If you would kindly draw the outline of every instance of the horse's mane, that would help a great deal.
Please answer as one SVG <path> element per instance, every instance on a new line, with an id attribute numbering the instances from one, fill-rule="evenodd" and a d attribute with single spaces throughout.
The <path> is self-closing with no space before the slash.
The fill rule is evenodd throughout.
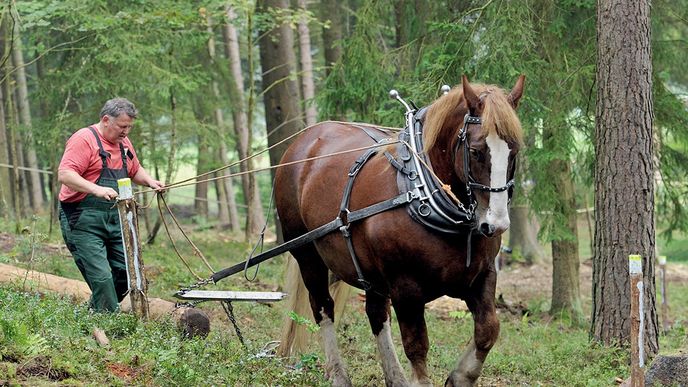
<path id="1" fill-rule="evenodd" d="M 504 90 L 494 85 L 470 84 L 477 96 L 483 95 L 484 107 L 482 115 L 482 135 L 486 136 L 493 132 L 510 144 L 521 146 L 523 142 L 523 133 L 520 122 L 508 99 L 507 95 Z M 463 88 L 459 86 L 452 89 L 448 94 L 444 95 L 431 104 L 428 109 L 424 126 L 424 150 L 426 154 L 435 144 L 446 121 L 458 113 L 459 105 L 463 102 L 464 110 L 467 105 L 464 100 L 463 93 Z M 463 113 L 459 120 L 457 125 L 463 125 Z"/>

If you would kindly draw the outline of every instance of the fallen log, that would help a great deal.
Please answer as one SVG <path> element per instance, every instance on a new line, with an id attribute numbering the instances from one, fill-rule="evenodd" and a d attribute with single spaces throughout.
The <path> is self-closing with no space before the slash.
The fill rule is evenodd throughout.
<path id="1" fill-rule="evenodd" d="M 25 289 L 37 291 L 48 291 L 71 297 L 76 302 L 85 302 L 90 298 L 91 292 L 86 282 L 61 277 L 46 273 L 29 270 L 5 264 L 0 264 L 0 283 L 13 283 L 23 285 Z M 161 299 L 148 297 L 150 318 L 155 319 L 162 319 L 171 317 L 186 337 L 206 337 L 210 329 L 210 323 L 208 315 L 199 309 L 188 307 L 178 307 L 175 303 Z M 122 312 L 131 312 L 131 304 L 128 296 L 119 304 Z"/>

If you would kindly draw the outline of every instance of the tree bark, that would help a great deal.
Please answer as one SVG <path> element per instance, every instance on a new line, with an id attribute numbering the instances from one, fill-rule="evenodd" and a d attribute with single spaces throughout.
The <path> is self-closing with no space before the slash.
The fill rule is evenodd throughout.
<path id="1" fill-rule="evenodd" d="M 345 15 L 345 11 L 343 5 L 345 2 L 338 0 L 321 0 L 321 20 L 329 20 L 329 26 L 322 29 L 322 33 L 326 71 L 326 75 L 329 75 L 332 70 L 332 66 L 338 61 L 342 54 L 341 42 L 343 35 Z"/>
<path id="2" fill-rule="evenodd" d="M 293 79 L 296 67 L 296 60 L 294 50 L 294 39 L 293 32 L 287 23 L 283 23 L 267 31 L 261 31 L 267 34 L 259 41 L 261 64 L 263 71 L 263 88 L 268 90 L 264 93 L 264 100 L 266 120 L 266 128 L 268 136 L 268 144 L 272 146 L 292 135 L 301 129 L 303 125 L 298 104 L 300 98 L 298 85 Z M 281 9 L 288 9 L 290 3 L 286 0 L 259 0 L 256 5 L 260 11 L 265 12 L 270 8 Z M 277 165 L 286 149 L 292 141 L 290 140 L 276 146 L 269 151 L 271 165 Z"/>
<path id="3" fill-rule="evenodd" d="M 207 179 L 213 176 L 207 175 L 199 179 L 195 185 L 194 208 L 196 215 L 201 217 L 206 221 L 208 217 L 208 183 Z M 199 138 L 198 143 L 198 153 L 196 174 L 201 175 L 209 171 L 208 164 L 208 155 L 209 149 L 208 145 L 204 139 Z"/>
<path id="4" fill-rule="evenodd" d="M 244 96 L 244 81 L 241 66 L 241 60 L 239 48 L 238 35 L 233 23 L 237 16 L 231 6 L 226 6 L 227 21 L 224 26 L 223 31 L 225 54 L 228 59 L 232 76 L 229 80 L 230 93 L 234 102 L 232 106 L 234 129 L 237 137 L 236 146 L 240 160 L 244 160 L 240 164 L 240 171 L 245 172 L 253 169 L 253 161 L 245 159 L 249 156 L 252 139 L 252 127 L 251 123 L 252 105 L 252 97 L 248 102 L 248 107 Z M 258 184 L 254 174 L 243 174 L 241 178 L 244 195 L 244 201 L 247 208 L 245 236 L 247 240 L 260 232 L 265 221 Z M 251 69 L 253 68 L 252 61 L 252 52 L 249 48 L 248 62 Z M 247 47 L 253 48 L 252 37 L 249 33 Z M 247 19 L 251 24 L 251 15 Z"/>
<path id="5" fill-rule="evenodd" d="M 12 204 L 13 174 L 13 169 L 9 166 L 12 164 L 10 148 L 11 142 L 7 118 L 5 111 L 4 95 L 5 91 L 4 85 L 0 83 L 0 162 L 7 166 L 0 166 L 0 216 L 6 221 L 13 210 Z M 0 26 L 0 53 L 5 54 L 7 41 L 6 36 L 7 27 L 6 29 L 6 19 Z M 5 76 L 6 66 L 0 69 L 0 76 Z"/>
<path id="6" fill-rule="evenodd" d="M 306 16 L 307 9 L 306 0 L 298 0 L 298 4 L 299 10 L 302 14 L 299 20 L 298 25 L 301 71 L 302 90 L 304 102 L 304 108 L 306 125 L 310 126 L 315 124 L 317 119 L 317 110 L 315 102 L 315 89 L 313 75 L 313 68 L 311 54 L 311 48 L 310 31 L 308 25 L 308 19 Z"/>
<path id="7" fill-rule="evenodd" d="M 170 87 L 169 94 L 171 124 L 169 136 L 169 152 L 167 162 L 167 170 L 166 170 L 164 182 L 170 182 L 174 173 L 174 168 L 176 156 L 177 146 L 176 138 L 177 134 L 177 103 L 174 91 Z M 155 223 L 150 231 L 145 244 L 153 244 L 162 224 L 162 218 L 157 218 Z"/>
<path id="8" fill-rule="evenodd" d="M 215 181 L 218 204 L 219 226 L 221 228 L 227 225 L 238 225 L 236 202 L 234 202 L 234 197 L 232 193 L 231 198 L 231 202 L 229 192 L 233 189 L 231 186 L 231 179 L 226 178 Z M 211 86 L 214 99 L 214 115 L 220 140 L 217 151 L 220 161 L 223 166 L 228 164 L 226 140 L 226 131 L 223 112 L 219 105 L 220 95 L 219 89 L 217 81 L 213 79 Z M 209 37 L 208 42 L 208 52 L 211 63 L 214 67 L 216 60 L 215 41 L 213 29 L 213 24 L 211 18 L 206 16 L 207 25 L 207 29 Z M 215 175 L 221 176 L 222 172 Z M 224 172 L 229 174 L 229 171 Z"/>
<path id="9" fill-rule="evenodd" d="M 10 163 L 8 148 L 9 141 L 8 143 L 7 129 L 6 131 L 4 104 L 0 103 L 0 162 L 6 165 L 0 166 L 0 215 L 4 220 L 8 219 L 11 208 L 11 171 L 9 167 Z M 0 86 L 0 102 L 2 101 L 3 90 Z"/>
<path id="10" fill-rule="evenodd" d="M 631 322 L 628 254 L 641 254 L 644 285 L 645 352 L 650 356 L 658 352 L 658 320 L 655 301 L 654 263 L 655 251 L 653 157 L 653 139 L 652 64 L 650 40 L 650 2 L 646 0 L 630 2 L 619 0 L 599 0 L 597 10 L 598 57 L 597 61 L 596 152 L 595 177 L 595 229 L 593 259 L 593 306 L 591 337 L 608 345 L 628 344 Z"/>
<path id="11" fill-rule="evenodd" d="M 19 170 L 21 163 L 21 143 L 18 138 L 17 127 L 16 110 L 14 104 L 14 93 L 11 84 L 11 60 L 6 60 L 2 69 L 4 81 L 2 85 L 0 85 L 3 89 L 3 98 L 2 103 L 4 107 L 5 117 L 5 125 L 7 137 L 7 141 L 6 145 L 8 150 L 9 162 L 12 166 L 10 171 L 11 177 L 10 182 L 13 213 L 15 221 L 15 231 L 19 233 L 19 219 L 25 216 L 25 202 L 22 187 L 22 175 Z M 8 38 L 11 34 L 11 27 L 7 18 L 3 18 L 1 29 L 4 37 L 3 58 L 10 58 L 12 54 L 11 46 L 12 42 Z"/>
<path id="12" fill-rule="evenodd" d="M 27 177 L 28 187 L 30 191 L 30 203 L 34 212 L 39 212 L 42 208 L 44 203 L 43 186 L 41 180 L 41 174 L 37 171 L 39 167 L 36 152 L 32 131 L 31 111 L 28 99 L 28 92 L 25 65 L 23 57 L 20 31 L 18 20 L 14 21 L 14 39 L 12 51 L 12 59 L 15 69 L 15 77 L 17 84 L 17 104 L 20 122 L 25 129 L 23 139 L 25 157 L 27 162 L 28 167 L 34 170 L 26 172 Z"/>
<path id="13" fill-rule="evenodd" d="M 545 253 L 543 248 L 537 239 L 537 235 L 539 227 L 536 219 L 530 215 L 530 209 L 526 206 L 517 206 L 513 205 L 510 210 L 511 226 L 509 230 L 509 245 L 514 251 L 518 251 L 528 264 L 539 263 L 543 260 Z"/>
<path id="14" fill-rule="evenodd" d="M 553 275 L 552 293 L 550 313 L 553 315 L 563 313 L 569 315 L 575 324 L 583 322 L 583 315 L 580 296 L 579 273 L 580 262 L 579 258 L 577 220 L 575 195 L 570 160 L 559 159 L 551 161 L 549 175 L 555 180 L 555 184 L 559 189 L 559 199 L 555 206 L 554 211 L 561 219 L 563 223 L 562 227 L 570 237 L 566 238 L 560 238 L 552 240 L 552 253 Z"/>

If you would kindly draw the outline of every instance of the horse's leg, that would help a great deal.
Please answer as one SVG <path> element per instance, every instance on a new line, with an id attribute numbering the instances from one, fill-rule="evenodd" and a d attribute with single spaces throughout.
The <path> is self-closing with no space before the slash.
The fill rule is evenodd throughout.
<path id="1" fill-rule="evenodd" d="M 431 386 L 432 384 L 428 374 L 426 360 L 429 347 L 429 343 L 426 324 L 424 316 L 424 305 L 423 301 L 404 298 L 394 301 L 394 306 L 399 324 L 405 353 L 411 364 L 412 370 L 412 384 L 422 386 Z"/>
<path id="2" fill-rule="evenodd" d="M 334 323 L 334 303 L 330 295 L 328 287 L 328 269 L 314 247 L 310 245 L 298 249 L 293 252 L 299 263 L 304 283 L 309 293 L 309 297 L 315 321 L 320 327 L 323 348 L 326 358 L 326 368 L 327 376 L 332 382 L 333 386 L 351 386 L 351 382 L 347 374 L 338 348 Z"/>
<path id="3" fill-rule="evenodd" d="M 492 270 L 487 273 L 483 283 L 475 287 L 474 297 L 467 297 L 466 302 L 473 316 L 474 322 L 474 337 L 460 358 L 457 367 L 450 374 L 446 381 L 444 386 L 473 386 L 480 375 L 486 357 L 498 338 L 499 332 L 499 321 L 497 317 L 495 305 L 495 294 L 496 272 Z"/>
<path id="4" fill-rule="evenodd" d="M 376 339 L 378 351 L 380 355 L 385 381 L 387 386 L 403 386 L 408 384 L 406 380 L 398 358 L 396 354 L 391 334 L 390 303 L 389 299 L 369 290 L 366 294 L 366 312 L 371 326 L 372 332 Z"/>

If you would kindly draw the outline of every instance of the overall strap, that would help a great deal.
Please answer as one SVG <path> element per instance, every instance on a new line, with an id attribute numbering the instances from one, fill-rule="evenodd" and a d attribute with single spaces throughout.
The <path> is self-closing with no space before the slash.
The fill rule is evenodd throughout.
<path id="1" fill-rule="evenodd" d="M 107 159 L 110 155 L 109 153 L 104 150 L 102 143 L 98 134 L 96 131 L 96 129 L 91 126 L 88 127 L 94 136 L 97 142 L 97 144 L 99 148 L 99 154 L 101 158 L 103 166 L 103 169 L 107 168 Z M 122 150 L 123 152 L 123 147 Z"/>
<path id="2" fill-rule="evenodd" d="M 127 156 L 125 150 L 125 149 L 122 143 L 120 143 L 119 146 L 121 154 L 122 164 L 122 170 L 124 170 L 125 174 L 128 175 L 127 164 Z"/>

